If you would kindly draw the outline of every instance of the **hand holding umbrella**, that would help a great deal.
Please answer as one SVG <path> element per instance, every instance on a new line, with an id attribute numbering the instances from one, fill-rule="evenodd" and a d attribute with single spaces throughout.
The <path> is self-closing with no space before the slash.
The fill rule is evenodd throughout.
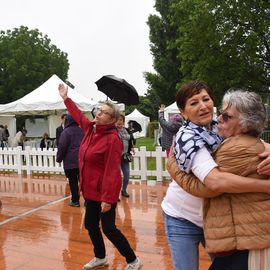
<path id="1" fill-rule="evenodd" d="M 137 121 L 133 120 L 129 120 L 128 123 L 128 129 L 129 129 L 131 133 L 140 132 L 142 131 L 142 127 L 141 126 Z"/>

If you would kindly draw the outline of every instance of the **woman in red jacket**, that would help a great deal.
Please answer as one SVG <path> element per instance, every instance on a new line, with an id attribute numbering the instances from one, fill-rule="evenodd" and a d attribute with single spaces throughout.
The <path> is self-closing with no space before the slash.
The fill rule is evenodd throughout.
<path id="1" fill-rule="evenodd" d="M 108 261 L 106 254 L 104 242 L 99 226 L 100 219 L 101 221 L 102 229 L 104 233 L 126 259 L 127 263 L 126 270 L 134 270 L 139 269 L 142 265 L 141 261 L 135 254 L 124 235 L 116 228 L 115 221 L 115 210 L 121 187 L 121 178 L 120 167 L 122 148 L 122 143 L 119 137 L 115 124 L 119 116 L 119 110 L 112 102 L 105 102 L 99 107 L 94 120 L 90 121 L 78 108 L 74 102 L 68 96 L 68 88 L 61 83 L 58 88 L 60 96 L 62 97 L 67 108 L 72 117 L 80 126 L 84 132 L 84 136 L 80 146 L 79 155 L 80 187 L 86 203 L 85 224 L 85 228 L 87 229 L 94 248 L 95 257 L 88 263 L 83 266 L 85 270 L 93 269 L 107 265 Z"/>

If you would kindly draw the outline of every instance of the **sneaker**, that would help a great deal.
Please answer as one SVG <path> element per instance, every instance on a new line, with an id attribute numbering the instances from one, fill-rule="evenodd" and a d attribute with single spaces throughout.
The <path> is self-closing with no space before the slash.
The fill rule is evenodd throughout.
<path id="1" fill-rule="evenodd" d="M 123 196 L 128 198 L 129 196 L 129 195 L 126 191 L 122 191 L 121 194 Z"/>
<path id="2" fill-rule="evenodd" d="M 140 260 L 138 256 L 135 261 L 131 263 L 130 263 L 126 266 L 125 270 L 137 270 L 141 268 L 143 264 L 141 260 Z"/>
<path id="3" fill-rule="evenodd" d="M 95 257 L 91 260 L 91 261 L 83 266 L 83 269 L 86 270 L 101 268 L 108 265 L 108 261 L 107 257 L 106 257 L 102 259 Z"/>
<path id="4" fill-rule="evenodd" d="M 69 206 L 74 207 L 80 207 L 80 203 L 78 202 L 72 202 L 72 200 L 69 204 Z"/>

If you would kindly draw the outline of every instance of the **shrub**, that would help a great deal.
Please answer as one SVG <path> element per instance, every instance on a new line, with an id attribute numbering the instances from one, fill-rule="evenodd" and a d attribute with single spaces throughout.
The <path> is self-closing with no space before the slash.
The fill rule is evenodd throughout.
<path id="1" fill-rule="evenodd" d="M 148 127 L 148 131 L 147 134 L 148 132 L 148 137 L 153 138 L 154 138 L 154 130 L 159 128 L 159 124 L 158 121 L 153 121 L 149 123 Z"/>

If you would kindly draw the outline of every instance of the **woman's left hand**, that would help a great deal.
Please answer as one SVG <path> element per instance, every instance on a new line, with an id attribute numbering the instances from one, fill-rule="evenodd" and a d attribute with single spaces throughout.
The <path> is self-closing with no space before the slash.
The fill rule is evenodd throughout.
<path id="1" fill-rule="evenodd" d="M 258 174 L 265 175 L 270 175 L 270 152 L 268 151 L 264 151 L 263 153 L 259 154 L 259 157 L 264 158 L 264 160 L 260 162 L 258 166 L 257 165 L 257 170 Z"/>
<path id="2" fill-rule="evenodd" d="M 111 204 L 104 202 L 102 202 L 101 205 L 101 212 L 104 213 L 110 210 L 111 208 Z"/>

